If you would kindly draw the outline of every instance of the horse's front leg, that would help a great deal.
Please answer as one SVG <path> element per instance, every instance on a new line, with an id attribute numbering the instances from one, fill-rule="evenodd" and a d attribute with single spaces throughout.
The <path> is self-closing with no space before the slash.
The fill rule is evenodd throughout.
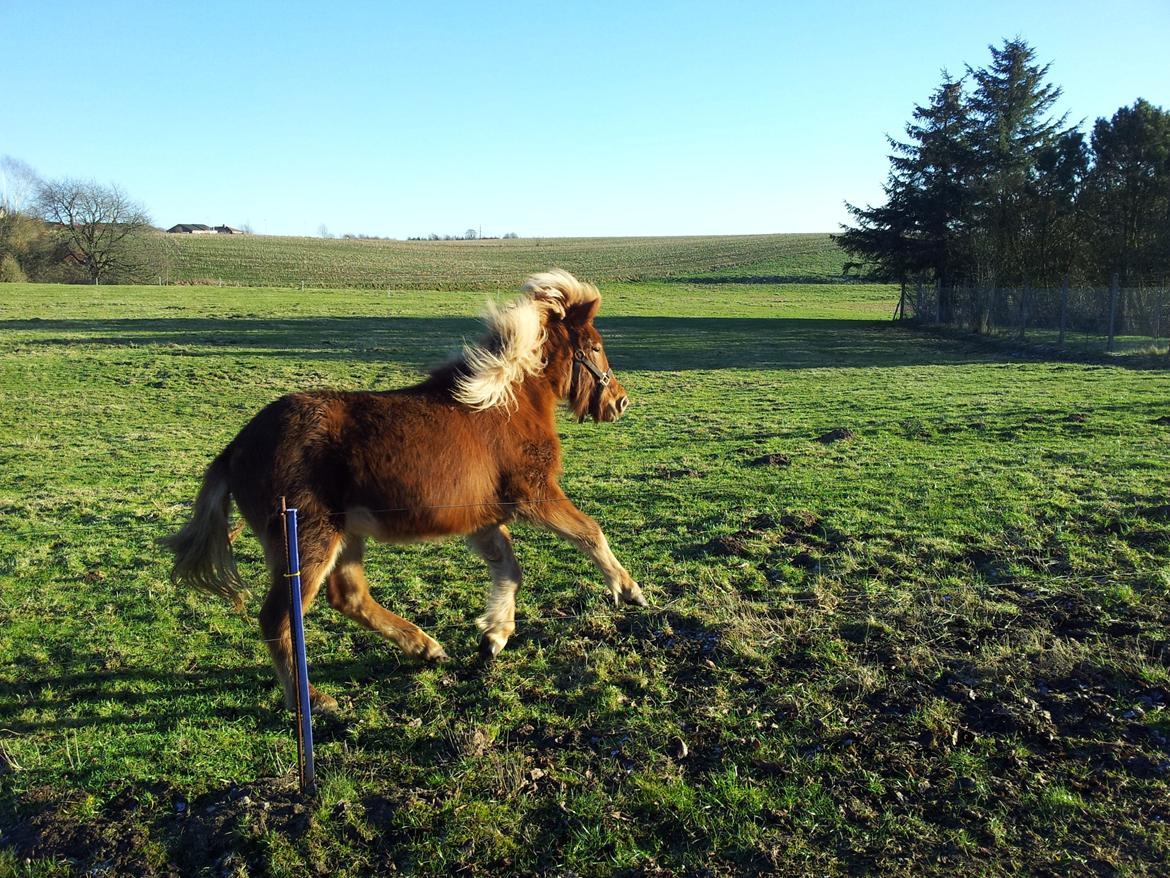
<path id="1" fill-rule="evenodd" d="M 485 662 L 490 661 L 499 653 L 515 630 L 515 595 L 521 583 L 522 573 L 512 549 L 510 534 L 504 525 L 491 525 L 468 536 L 467 542 L 471 549 L 488 563 L 493 583 L 484 613 L 476 622 L 483 633 L 480 644 L 480 659 Z"/>
<path id="2" fill-rule="evenodd" d="M 603 532 L 595 520 L 575 507 L 572 503 L 557 487 L 546 499 L 520 505 L 520 515 L 530 521 L 547 527 L 570 541 L 592 560 L 605 577 L 611 594 L 616 604 L 624 603 L 648 606 L 639 586 L 614 555 Z"/>

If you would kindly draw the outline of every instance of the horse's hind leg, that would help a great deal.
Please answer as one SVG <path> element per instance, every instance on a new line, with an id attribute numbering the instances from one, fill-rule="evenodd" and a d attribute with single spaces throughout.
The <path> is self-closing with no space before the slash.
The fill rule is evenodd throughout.
<path id="1" fill-rule="evenodd" d="M 290 710 L 296 706 L 297 688 L 289 615 L 290 598 L 282 533 L 277 529 L 266 532 L 264 548 L 273 583 L 260 612 L 260 628 L 271 655 L 277 676 L 283 688 L 285 704 Z M 298 539 L 301 565 L 302 611 L 307 611 L 323 581 L 333 567 L 343 544 L 342 534 L 331 529 L 303 527 Z M 331 712 L 337 710 L 337 701 L 309 686 L 310 709 L 315 712 Z"/>
<path id="2" fill-rule="evenodd" d="M 510 534 L 504 525 L 486 527 L 467 537 L 467 544 L 488 564 L 493 582 L 484 614 L 477 619 L 477 624 L 483 633 L 480 642 L 480 660 L 487 661 L 492 660 L 504 646 L 515 629 L 515 595 L 521 583 L 522 573 L 512 549 Z"/>
<path id="3" fill-rule="evenodd" d="M 340 555 L 328 581 L 327 594 L 331 606 L 355 621 L 392 641 L 407 655 L 430 661 L 446 661 L 448 657 L 442 646 L 413 623 L 387 610 L 371 597 L 362 565 L 363 541 L 361 537 L 351 537 Z"/>

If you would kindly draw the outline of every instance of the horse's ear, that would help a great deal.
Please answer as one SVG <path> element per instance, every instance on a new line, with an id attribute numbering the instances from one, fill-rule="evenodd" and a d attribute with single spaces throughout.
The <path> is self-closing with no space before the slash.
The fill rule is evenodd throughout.
<path id="1" fill-rule="evenodd" d="M 579 325 L 583 325 L 592 321 L 598 312 L 601 302 L 600 296 L 573 305 L 568 308 L 565 315 L 565 322 Z"/>

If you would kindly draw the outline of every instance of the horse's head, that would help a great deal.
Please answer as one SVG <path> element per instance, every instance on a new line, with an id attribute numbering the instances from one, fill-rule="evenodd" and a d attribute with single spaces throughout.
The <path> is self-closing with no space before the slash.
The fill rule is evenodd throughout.
<path id="1" fill-rule="evenodd" d="M 610 367 L 601 336 L 592 322 L 600 304 L 599 297 L 591 303 L 572 307 L 567 310 L 565 321 L 568 331 L 572 362 L 566 403 L 581 422 L 589 415 L 596 421 L 615 422 L 628 407 L 630 398 Z"/>
<path id="2" fill-rule="evenodd" d="M 596 421 L 616 421 L 629 406 L 629 396 L 610 368 L 601 337 L 593 323 L 602 298 L 594 285 L 582 282 L 563 270 L 554 270 L 531 276 L 523 288 L 526 294 L 501 308 L 489 304 L 487 318 L 489 334 L 477 344 L 466 345 L 462 359 L 455 364 L 456 374 L 453 397 L 477 411 L 499 406 L 512 407 L 517 404 L 517 388 L 530 376 L 549 381 L 554 392 L 582 422 L 589 415 Z"/>
<path id="3" fill-rule="evenodd" d="M 629 406 L 629 397 L 610 367 L 601 337 L 593 322 L 602 301 L 596 286 L 580 281 L 565 271 L 553 270 L 530 277 L 524 290 L 545 308 L 545 348 L 543 358 L 555 390 L 581 422 L 589 415 L 596 421 L 615 422 Z"/>

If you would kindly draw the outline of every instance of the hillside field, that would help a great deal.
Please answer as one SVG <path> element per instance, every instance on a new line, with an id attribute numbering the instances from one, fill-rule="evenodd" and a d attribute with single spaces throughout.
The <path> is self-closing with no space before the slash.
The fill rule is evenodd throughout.
<path id="1" fill-rule="evenodd" d="M 185 519 L 207 462 L 265 402 L 296 388 L 390 388 L 412 382 L 476 331 L 483 291 L 0 285 L 0 875 L 850 875 L 1166 875 L 1170 865 L 1170 373 L 1111 364 L 1060 362 L 908 331 L 889 322 L 896 289 L 816 278 L 815 258 L 790 271 L 782 256 L 762 256 L 717 279 L 604 282 L 600 332 L 633 405 L 617 425 L 562 423 L 566 492 L 600 523 L 652 606 L 614 609 L 589 561 L 551 535 L 520 524 L 513 532 L 524 575 L 515 637 L 490 669 L 472 667 L 488 572 L 458 541 L 368 550 L 374 596 L 442 641 L 453 662 L 420 668 L 319 600 L 306 620 L 311 677 L 343 710 L 316 723 L 319 796 L 306 802 L 295 793 L 295 745 L 255 623 L 256 597 L 246 613 L 170 584 L 168 559 L 153 543 Z M 246 577 L 262 582 L 258 544 L 247 533 L 235 544 Z M 528 269 L 528 255 L 499 274 Z"/>
<path id="2" fill-rule="evenodd" d="M 150 238 L 150 275 L 171 283 L 259 286 L 353 288 L 494 289 L 513 290 L 531 273 L 557 266 L 597 281 L 735 277 L 762 280 L 794 279 L 840 280 L 846 258 L 827 234 L 793 234 L 695 237 L 502 239 L 443 241 L 357 240 L 244 235 L 192 235 L 159 233 Z"/>

